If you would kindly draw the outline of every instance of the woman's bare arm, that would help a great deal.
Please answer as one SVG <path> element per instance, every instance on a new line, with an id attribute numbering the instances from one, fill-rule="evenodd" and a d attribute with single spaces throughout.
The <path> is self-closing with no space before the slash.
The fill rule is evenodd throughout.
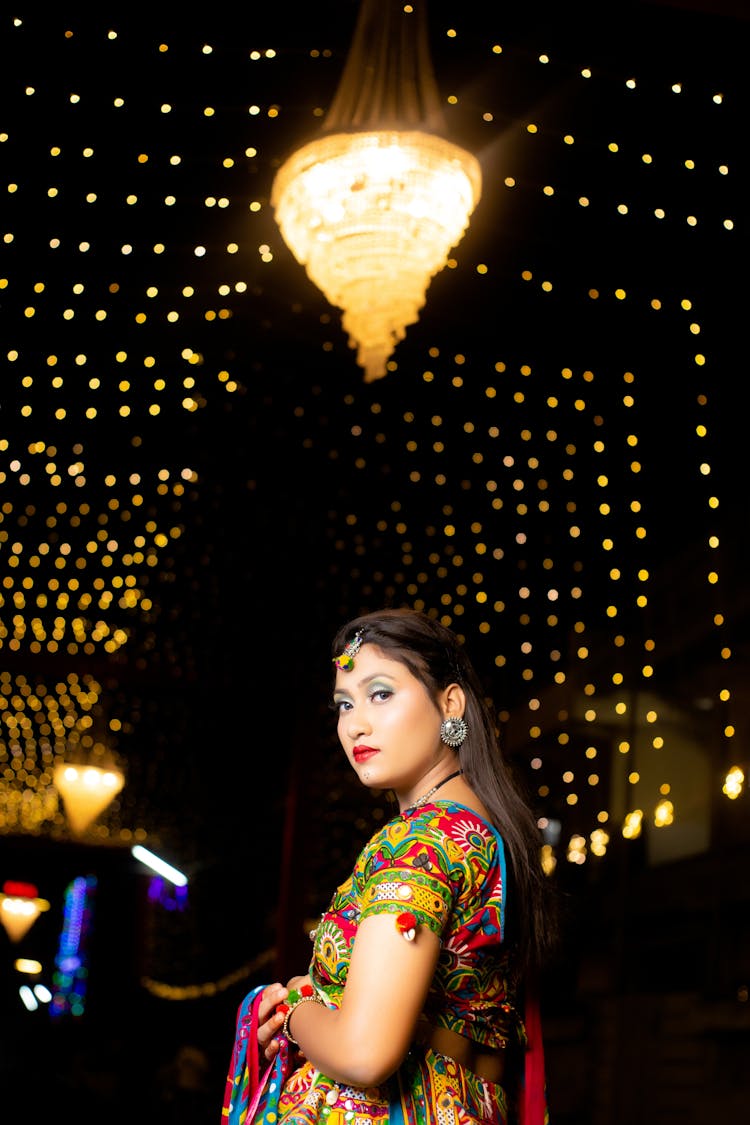
<path id="1" fill-rule="evenodd" d="M 388 1078 L 402 1062 L 413 1040 L 416 1026 L 436 967 L 440 948 L 440 939 L 425 925 L 418 926 L 415 940 L 410 942 L 397 930 L 394 914 L 376 914 L 365 918 L 358 928 L 341 1005 L 338 1010 L 327 1009 L 315 1003 L 302 1003 L 290 1016 L 289 1030 L 306 1057 L 323 1073 L 340 1083 L 360 1087 L 376 1085 Z"/>

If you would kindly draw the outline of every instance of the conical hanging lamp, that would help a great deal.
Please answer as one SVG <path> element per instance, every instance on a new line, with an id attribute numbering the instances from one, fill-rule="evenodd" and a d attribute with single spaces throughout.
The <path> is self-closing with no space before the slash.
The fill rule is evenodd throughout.
<path id="1" fill-rule="evenodd" d="M 50 908 L 49 901 L 38 897 L 36 885 L 14 881 L 5 881 L 0 896 L 0 919 L 11 941 L 15 943 L 20 942 L 42 912 Z"/>
<path id="2" fill-rule="evenodd" d="M 271 201 L 284 241 L 329 302 L 343 310 L 342 323 L 368 383 L 385 375 L 389 358 L 409 325 L 417 321 L 432 279 L 445 265 L 449 251 L 461 240 L 481 194 L 481 169 L 476 157 L 448 140 L 429 50 L 426 1 L 363 0 L 343 74 L 319 136 L 293 153 L 280 167 L 272 184 Z"/>
<path id="3" fill-rule="evenodd" d="M 90 764 L 61 763 L 54 767 L 53 777 L 55 785 L 63 799 L 69 827 L 73 835 L 81 837 L 97 818 L 111 803 L 123 787 L 125 778 L 121 770 L 117 767 L 105 768 Z"/>

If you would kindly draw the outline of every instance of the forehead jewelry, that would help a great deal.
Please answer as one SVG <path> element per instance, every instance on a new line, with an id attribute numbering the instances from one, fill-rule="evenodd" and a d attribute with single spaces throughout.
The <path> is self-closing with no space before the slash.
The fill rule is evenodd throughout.
<path id="1" fill-rule="evenodd" d="M 357 630 L 351 640 L 346 644 L 342 653 L 333 659 L 333 661 L 338 669 L 346 671 L 351 671 L 354 666 L 354 658 L 358 653 L 363 642 L 363 630 Z"/>

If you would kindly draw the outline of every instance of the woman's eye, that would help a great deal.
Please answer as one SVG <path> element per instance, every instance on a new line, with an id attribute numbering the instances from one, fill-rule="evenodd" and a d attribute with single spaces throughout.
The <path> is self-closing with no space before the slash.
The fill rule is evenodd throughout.
<path id="1" fill-rule="evenodd" d="M 351 703 L 346 700 L 341 700 L 334 703 L 334 709 L 340 714 L 347 710 L 347 709 L 351 707 Z"/>
<path id="2" fill-rule="evenodd" d="M 381 701 L 388 699 L 394 693 L 389 689 L 376 689 L 372 694 L 370 698 Z"/>

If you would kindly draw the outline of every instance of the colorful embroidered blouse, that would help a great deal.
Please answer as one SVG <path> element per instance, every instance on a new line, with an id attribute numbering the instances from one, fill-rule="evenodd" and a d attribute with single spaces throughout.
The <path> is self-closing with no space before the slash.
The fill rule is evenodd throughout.
<path id="1" fill-rule="evenodd" d="M 454 802 L 439 801 L 400 813 L 371 838 L 358 857 L 351 876 L 337 890 L 315 933 L 311 976 L 334 1004 L 338 1003 L 345 984 L 350 957 L 359 922 L 372 914 L 409 912 L 441 938 L 441 950 L 436 971 L 423 1013 L 434 1026 L 442 1026 L 490 1047 L 505 1046 L 509 1036 L 520 1031 L 509 990 L 509 954 L 503 943 L 506 880 L 503 842 L 496 830 L 474 811 Z"/>

